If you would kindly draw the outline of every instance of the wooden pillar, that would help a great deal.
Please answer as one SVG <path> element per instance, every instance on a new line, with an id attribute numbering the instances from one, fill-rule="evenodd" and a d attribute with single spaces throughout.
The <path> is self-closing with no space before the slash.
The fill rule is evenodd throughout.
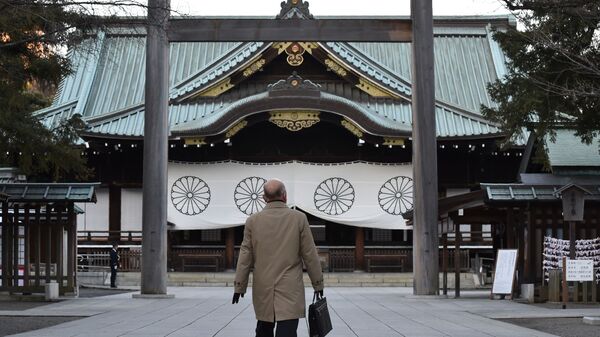
<path id="1" fill-rule="evenodd" d="M 49 283 L 51 279 L 51 269 L 52 247 L 52 231 L 51 212 L 51 208 L 49 204 L 46 204 L 46 231 L 47 233 L 45 241 L 46 249 L 46 258 L 45 279 L 46 283 Z"/>
<path id="2" fill-rule="evenodd" d="M 41 206 L 37 205 L 35 211 L 35 229 L 36 235 L 35 254 L 35 259 L 36 263 L 35 268 L 35 286 L 38 287 L 40 286 L 40 276 L 41 254 L 41 226 L 42 228 L 41 219 L 40 207 Z"/>
<path id="3" fill-rule="evenodd" d="M 143 235 L 141 285 L 141 293 L 145 295 L 165 295 L 167 288 L 167 196 L 168 192 L 167 183 L 168 139 L 169 129 L 168 116 L 169 72 L 169 43 L 167 35 L 169 12 L 169 0 L 148 0 L 148 7 L 146 53 L 145 113 L 143 165 Z"/>
<path id="4" fill-rule="evenodd" d="M 455 224 L 455 241 L 454 260 L 455 278 L 454 283 L 455 281 L 455 296 L 456 298 L 460 297 L 460 261 L 461 263 L 460 253 L 461 239 L 460 224 Z"/>
<path id="5" fill-rule="evenodd" d="M 67 213 L 67 223 L 66 225 L 67 231 L 67 286 L 69 289 L 73 289 L 75 284 L 74 282 L 74 278 L 76 259 L 76 252 L 74 248 L 76 247 L 76 241 L 72 240 L 74 239 L 73 232 L 76 231 L 75 222 L 76 217 L 75 215 L 73 203 L 69 203 Z"/>
<path id="6" fill-rule="evenodd" d="M 443 280 L 443 295 L 447 295 L 448 291 L 448 238 L 448 234 L 443 232 L 442 237 L 442 243 L 443 247 L 442 254 L 442 260 Z"/>
<path id="7" fill-rule="evenodd" d="M 233 270 L 234 268 L 234 263 L 235 241 L 235 228 L 234 227 L 225 229 L 226 233 L 225 237 L 226 241 L 225 255 L 226 261 L 226 269 L 229 270 Z"/>
<path id="8" fill-rule="evenodd" d="M 19 207 L 16 203 L 13 208 L 12 234 L 13 238 L 13 245 L 12 249 L 13 251 L 12 255 L 13 259 L 13 287 L 17 287 L 19 284 L 19 224 Z"/>
<path id="9" fill-rule="evenodd" d="M 532 212 L 529 210 L 527 213 L 527 222 L 524 227 L 523 234 L 523 243 L 524 247 L 523 252 L 524 268 L 521 283 L 533 283 L 534 277 L 533 273 L 534 263 L 534 257 L 532 254 L 534 244 L 533 227 L 533 219 Z"/>
<path id="10" fill-rule="evenodd" d="M 365 237 L 364 228 L 360 227 L 355 227 L 355 270 L 360 271 L 365 271 Z"/>
<path id="11" fill-rule="evenodd" d="M 64 228 L 64 224 L 63 219 L 64 215 L 62 211 L 62 206 L 57 206 L 56 213 L 57 218 L 57 222 L 55 226 L 56 239 L 55 243 L 56 253 L 56 278 L 59 285 L 59 292 L 63 285 L 63 272 L 64 270 L 63 265 L 64 261 L 63 260 Z"/>
<path id="12" fill-rule="evenodd" d="M 514 236 L 515 232 L 515 226 L 514 211 L 513 209 L 509 207 L 506 214 L 507 216 L 505 229 L 506 241 L 504 249 L 505 248 L 515 248 L 515 240 Z"/>
<path id="13" fill-rule="evenodd" d="M 576 222 L 574 221 L 570 221 L 569 224 L 569 233 L 570 247 L 570 251 L 569 258 L 572 260 L 576 259 Z"/>
<path id="14" fill-rule="evenodd" d="M 120 241 L 121 232 L 120 234 L 121 228 L 121 187 L 113 184 L 109 185 L 109 240 L 111 243 Z"/>
<path id="15" fill-rule="evenodd" d="M 30 207 L 27 205 L 24 209 L 24 219 L 23 223 L 24 227 L 24 286 L 27 287 L 31 284 L 29 284 L 30 279 L 29 275 L 31 258 L 30 256 L 31 246 L 31 237 L 30 214 Z"/>
<path id="16" fill-rule="evenodd" d="M 8 271 L 7 267 L 9 266 L 8 257 L 8 246 L 9 248 L 8 239 L 8 225 L 9 221 L 8 216 L 8 202 L 2 202 L 2 246 L 2 264 L 3 268 L 2 273 L 2 287 L 5 288 L 8 286 Z"/>
<path id="17" fill-rule="evenodd" d="M 439 291 L 439 283 L 438 214 L 437 150 L 435 110 L 433 34 L 432 0 L 411 0 L 412 31 L 413 36 L 412 51 L 412 92 L 413 142 L 412 152 L 413 160 L 414 197 L 413 262 L 414 287 L 412 292 L 416 295 L 437 295 Z"/>

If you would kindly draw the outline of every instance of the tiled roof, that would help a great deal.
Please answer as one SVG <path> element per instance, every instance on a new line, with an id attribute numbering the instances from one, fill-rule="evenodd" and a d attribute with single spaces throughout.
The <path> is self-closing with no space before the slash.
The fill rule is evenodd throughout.
<path id="1" fill-rule="evenodd" d="M 481 188 L 485 190 L 487 200 L 492 201 L 544 201 L 561 200 L 559 189 L 563 186 L 519 184 L 488 184 L 482 183 Z M 592 185 L 584 187 L 593 194 L 585 198 L 592 199 L 600 199 L 600 185 Z"/>
<path id="2" fill-rule="evenodd" d="M 582 143 L 581 137 L 575 135 L 573 130 L 568 130 L 565 129 L 556 131 L 556 138 L 554 142 L 548 136 L 545 141 L 547 149 L 548 157 L 551 167 L 593 167 L 600 168 L 600 140 L 597 136 L 591 144 Z"/>
<path id="3" fill-rule="evenodd" d="M 253 100 L 266 99 L 266 84 L 262 85 L 253 83 L 232 90 L 221 97 L 212 99 L 206 99 L 193 104 L 179 104 L 170 106 L 169 120 L 171 131 L 175 133 L 198 132 L 207 127 L 238 105 Z M 398 100 L 377 100 L 348 84 L 341 85 L 333 82 L 321 82 L 323 90 L 322 97 L 328 100 L 338 100 L 354 107 L 365 114 L 373 122 L 383 127 L 410 133 L 412 120 L 411 104 Z M 498 133 L 499 129 L 478 115 L 454 110 L 449 106 L 436 105 L 437 131 L 438 137 L 446 138 L 457 137 L 467 137 L 477 135 L 493 135 Z M 144 128 L 144 107 L 140 105 L 125 112 L 117 114 L 110 118 L 98 118 L 90 121 L 91 133 L 129 137 L 142 137 Z"/>
<path id="4" fill-rule="evenodd" d="M 94 183 L 75 183 L 71 184 L 65 183 L 5 183 L 0 185 L 0 192 L 8 195 L 8 201 L 61 201 L 84 202 L 95 202 L 95 188 L 100 184 Z"/>

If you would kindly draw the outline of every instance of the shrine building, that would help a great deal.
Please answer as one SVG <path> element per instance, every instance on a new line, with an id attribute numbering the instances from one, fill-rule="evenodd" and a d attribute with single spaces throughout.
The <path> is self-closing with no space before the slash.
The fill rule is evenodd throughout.
<path id="1" fill-rule="evenodd" d="M 326 271 L 412 271 L 412 232 L 402 215 L 412 209 L 411 43 L 369 43 L 284 41 L 239 43 L 225 42 L 170 43 L 169 165 L 168 270 L 233 270 L 247 216 L 263 209 L 262 186 L 269 178 L 280 178 L 287 185 L 288 205 L 306 213 Z M 66 118 L 79 115 L 86 124 L 82 148 L 100 186 L 96 190 L 97 203 L 78 205 L 85 212 L 77 216 L 79 252 L 96 251 L 117 240 L 123 249 L 135 251 L 141 243 L 142 215 L 142 160 L 144 128 L 145 28 L 115 25 L 92 36 L 68 52 L 74 71 L 63 79 L 52 105 L 36 113 L 49 128 Z M 509 149 L 500 150 L 497 144 L 503 137 L 498 125 L 481 116 L 481 105 L 494 106 L 485 86 L 506 74 L 505 57 L 498 43 L 492 38 L 493 31 L 516 25 L 511 16 L 485 16 L 477 17 L 434 17 L 435 80 L 439 192 L 440 198 L 479 190 L 479 183 L 509 183 L 517 180 L 526 136 Z M 464 269 L 474 255 L 491 257 L 496 244 L 492 224 L 456 224 L 463 235 Z M 304 2 L 288 1 L 273 20 L 314 19 Z M 186 264 L 185 256 L 207 257 L 203 262 Z"/>

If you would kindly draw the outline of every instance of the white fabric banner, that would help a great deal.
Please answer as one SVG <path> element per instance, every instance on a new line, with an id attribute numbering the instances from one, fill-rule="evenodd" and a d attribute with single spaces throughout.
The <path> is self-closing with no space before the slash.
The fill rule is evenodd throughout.
<path id="1" fill-rule="evenodd" d="M 278 178 L 285 183 L 288 195 L 288 206 L 298 208 L 312 215 L 332 222 L 354 226 L 385 229 L 407 229 L 401 214 L 413 208 L 412 165 L 400 164 L 384 164 L 361 162 L 321 164 L 292 161 L 282 163 L 262 164 L 227 161 L 210 163 L 169 163 L 169 192 L 168 221 L 174 225 L 176 229 L 209 229 L 224 228 L 243 225 L 248 216 L 262 209 L 265 204 L 262 198 L 262 186 L 269 178 Z"/>

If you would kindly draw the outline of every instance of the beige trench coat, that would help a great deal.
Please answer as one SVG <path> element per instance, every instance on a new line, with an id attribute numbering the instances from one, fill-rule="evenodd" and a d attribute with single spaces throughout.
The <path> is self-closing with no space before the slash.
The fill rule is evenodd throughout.
<path id="1" fill-rule="evenodd" d="M 244 237 L 240 250 L 235 279 L 235 293 L 246 293 L 250 270 L 254 267 L 252 293 L 256 319 L 269 322 L 280 321 L 305 317 L 305 297 L 303 279 L 303 260 L 306 267 L 314 289 L 323 290 L 323 276 L 316 248 L 306 215 L 301 212 L 288 208 L 284 202 L 275 201 L 267 204 L 263 210 L 249 217 L 245 223 Z"/>

